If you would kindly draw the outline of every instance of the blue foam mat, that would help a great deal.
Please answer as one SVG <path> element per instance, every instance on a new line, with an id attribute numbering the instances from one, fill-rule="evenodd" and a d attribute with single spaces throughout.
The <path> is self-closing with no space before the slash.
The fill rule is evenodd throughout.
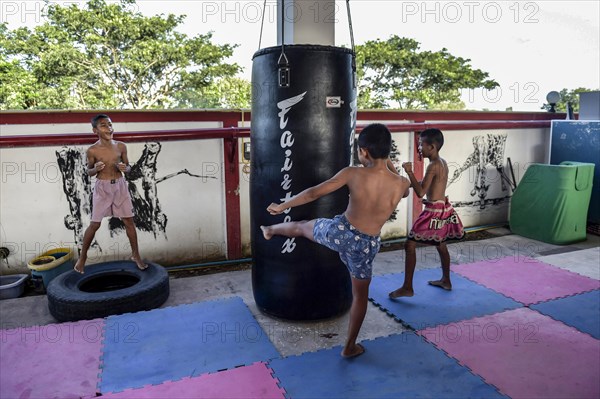
<path id="1" fill-rule="evenodd" d="M 594 290 L 594 291 L 549 301 L 531 306 L 529 307 L 562 322 L 579 330 L 587 333 L 600 340 L 600 290 Z"/>
<path id="2" fill-rule="evenodd" d="M 117 392 L 130 388 L 135 388 L 227 369 L 277 357 L 278 352 L 240 297 L 230 299 L 203 302 L 186 305 L 109 317 L 106 321 L 100 387 L 102 393 Z"/>
<path id="3" fill-rule="evenodd" d="M 340 356 L 341 347 L 289 357 L 271 360 L 268 365 L 274 370 L 274 374 L 290 398 L 430 398 L 505 398 L 494 387 L 488 384 L 429 343 L 411 331 L 361 343 L 367 351 L 362 355 L 352 359 L 345 359 Z"/>
<path id="4" fill-rule="evenodd" d="M 410 327 L 418 330 L 442 324 L 446 324 L 516 308 L 523 307 L 523 305 L 513 300 L 483 286 L 473 282 L 455 273 L 451 273 L 453 289 L 449 291 L 436 287 L 428 285 L 428 280 L 439 280 L 441 273 L 439 269 L 417 270 L 414 275 L 413 284 L 415 291 L 415 296 L 406 298 L 390 299 L 387 294 L 403 285 L 404 273 L 392 274 L 374 277 L 370 287 L 370 299 L 376 304 Z"/>

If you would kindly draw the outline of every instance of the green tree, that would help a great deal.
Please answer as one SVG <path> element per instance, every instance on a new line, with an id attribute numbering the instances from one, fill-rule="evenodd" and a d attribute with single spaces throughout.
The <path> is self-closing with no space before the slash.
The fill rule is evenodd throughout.
<path id="1" fill-rule="evenodd" d="M 75 5 L 66 8 L 54 3 L 47 8 L 47 22 L 30 31 L 27 27 L 9 31 L 4 23 L 0 28 L 0 108 L 136 108 L 169 108 L 179 104 L 174 94 L 182 91 L 201 92 L 220 79 L 232 77 L 241 70 L 238 65 L 224 63 L 233 53 L 234 45 L 216 45 L 211 43 L 212 33 L 191 37 L 176 31 L 186 16 L 162 15 L 147 17 L 131 9 L 136 0 L 122 0 L 118 3 L 107 4 L 104 0 L 89 0 L 85 8 L 79 8 Z"/>
<path id="2" fill-rule="evenodd" d="M 218 79 L 212 84 L 199 90 L 184 90 L 176 94 L 177 107 L 182 108 L 220 108 L 233 109 L 240 108 L 242 109 L 251 107 L 251 84 L 249 81 L 235 77 L 226 77 Z"/>
<path id="3" fill-rule="evenodd" d="M 374 40 L 356 46 L 357 68 L 359 80 L 359 108 L 433 109 L 465 109 L 460 99 L 460 89 L 473 89 L 481 87 L 489 90 L 499 85 L 496 81 L 488 78 L 488 73 L 472 68 L 469 64 L 470 60 L 453 56 L 444 48 L 438 52 L 420 51 L 420 44 L 415 40 L 394 35 L 386 41 Z"/>
<path id="4" fill-rule="evenodd" d="M 566 112 L 567 108 L 567 103 L 570 103 L 574 113 L 579 113 L 579 93 L 593 91 L 595 91 L 591 89 L 581 87 L 574 90 L 564 88 L 559 92 L 560 96 L 560 100 L 556 103 L 555 108 L 555 112 Z M 546 103 L 542 105 L 542 109 L 549 110 L 551 106 Z"/>
<path id="5" fill-rule="evenodd" d="M 47 90 L 39 84 L 33 72 L 27 70 L 19 59 L 9 56 L 6 44 L 6 37 L 8 30 L 5 24 L 0 24 L 0 109 L 19 109 L 28 108 L 41 102 L 48 104 L 52 103 L 57 88 L 49 88 Z"/>

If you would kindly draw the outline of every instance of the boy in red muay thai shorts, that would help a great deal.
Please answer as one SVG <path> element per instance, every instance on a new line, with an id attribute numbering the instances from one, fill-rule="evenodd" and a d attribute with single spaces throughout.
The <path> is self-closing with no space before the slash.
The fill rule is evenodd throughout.
<path id="1" fill-rule="evenodd" d="M 446 196 L 446 200 L 439 200 L 431 202 L 427 200 L 423 200 L 424 209 L 414 223 L 412 228 L 408 236 L 408 239 L 431 244 L 438 245 L 447 240 L 464 238 L 464 230 L 461 220 Z"/>
<path id="2" fill-rule="evenodd" d="M 444 139 L 442 132 L 437 129 L 428 129 L 420 133 L 419 140 L 419 153 L 430 161 L 422 181 L 418 182 L 412 170 L 412 163 L 408 162 L 402 165 L 411 182 L 411 186 L 418 197 L 422 198 L 426 195 L 427 199 L 422 201 L 425 207 L 414 223 L 405 246 L 405 273 L 403 286 L 389 293 L 389 297 L 393 299 L 400 297 L 411 297 L 415 294 L 412 283 L 416 264 L 416 243 L 421 242 L 435 245 L 441 260 L 442 279 L 427 282 L 431 285 L 448 290 L 452 289 L 450 277 L 450 257 L 445 241 L 449 239 L 461 239 L 464 235 L 464 229 L 459 217 L 449 201 L 445 193 L 448 180 L 448 167 L 446 161 L 439 156 L 439 150 L 443 147 Z"/>

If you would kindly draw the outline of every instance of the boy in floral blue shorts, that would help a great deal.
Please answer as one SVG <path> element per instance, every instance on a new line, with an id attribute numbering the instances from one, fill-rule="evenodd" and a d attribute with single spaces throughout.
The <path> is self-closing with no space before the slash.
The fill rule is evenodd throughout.
<path id="1" fill-rule="evenodd" d="M 362 233 L 349 223 L 344 214 L 335 216 L 333 219 L 320 218 L 316 219 L 313 230 L 313 237 L 314 241 L 331 249 L 339 253 L 340 258 L 348 269 L 352 277 L 356 279 L 370 279 L 372 274 L 372 263 L 380 248 L 380 239 L 379 235 L 373 236 Z"/>
<path id="2" fill-rule="evenodd" d="M 348 207 L 344 213 L 331 219 L 316 219 L 308 221 L 287 222 L 269 226 L 261 226 L 264 238 L 268 240 L 275 235 L 290 237 L 304 237 L 339 252 L 341 260 L 345 263 L 351 275 L 353 299 L 351 307 L 347 339 L 341 354 L 345 358 L 355 357 L 364 353 L 364 347 L 356 342 L 368 306 L 368 292 L 372 271 L 372 262 L 380 247 L 380 230 L 403 198 L 409 195 L 410 180 L 398 175 L 389 158 L 392 140 L 390 132 L 384 124 L 371 124 L 362 130 L 358 138 L 358 157 L 363 167 L 346 167 L 328 180 L 305 190 L 281 204 L 272 203 L 266 210 L 273 215 L 281 214 L 287 209 L 309 203 L 346 185 L 350 193 Z"/>

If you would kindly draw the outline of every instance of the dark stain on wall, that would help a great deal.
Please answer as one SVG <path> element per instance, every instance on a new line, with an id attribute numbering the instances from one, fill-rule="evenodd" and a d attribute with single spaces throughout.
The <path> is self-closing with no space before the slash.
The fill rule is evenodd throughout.
<path id="1" fill-rule="evenodd" d="M 134 209 L 134 221 L 138 230 L 151 232 L 156 239 L 160 233 L 166 238 L 166 231 L 168 216 L 162 212 L 156 184 L 181 174 L 186 174 L 193 177 L 207 179 L 218 179 L 213 176 L 203 176 L 190 173 L 187 169 L 159 178 L 156 177 L 157 171 L 157 159 L 162 147 L 159 142 L 145 144 L 142 154 L 138 160 L 132 164 L 130 173 L 125 176 L 128 182 L 128 186 Z M 65 216 L 64 221 L 66 228 L 74 232 L 76 247 L 81 248 L 84 232 L 90 222 L 92 207 L 92 180 L 87 173 L 85 149 L 65 147 L 56 152 L 57 159 L 63 182 L 63 190 L 69 204 L 69 215 Z M 108 226 L 112 235 L 125 229 L 121 219 L 110 217 Z M 91 245 L 101 250 L 96 241 Z M 142 191 L 138 190 L 138 186 L 141 186 Z"/>
<path id="2" fill-rule="evenodd" d="M 132 165 L 130 173 L 126 176 L 134 208 L 134 222 L 138 230 L 154 233 L 155 239 L 160 232 L 166 237 L 167 216 L 162 212 L 157 193 L 157 181 L 156 177 L 157 169 L 157 159 L 162 147 L 160 143 L 147 143 L 139 160 Z M 121 219 L 112 217 L 109 221 L 109 228 L 112 233 L 125 229 Z M 140 182 L 144 192 L 140 193 L 137 188 L 136 182 Z"/>
<path id="3" fill-rule="evenodd" d="M 57 160 L 62 177 L 63 185 L 63 190 L 69 205 L 70 214 L 64 217 L 64 223 L 66 228 L 74 231 L 75 242 L 77 247 L 81 247 L 83 239 L 84 228 L 86 229 L 91 217 L 91 210 L 92 192 L 90 182 L 90 178 L 87 173 L 87 167 L 85 157 L 85 153 L 81 149 L 69 148 L 65 147 L 56 152 Z M 97 246 L 96 241 L 92 245 Z M 87 222 L 85 227 L 84 220 Z"/>

